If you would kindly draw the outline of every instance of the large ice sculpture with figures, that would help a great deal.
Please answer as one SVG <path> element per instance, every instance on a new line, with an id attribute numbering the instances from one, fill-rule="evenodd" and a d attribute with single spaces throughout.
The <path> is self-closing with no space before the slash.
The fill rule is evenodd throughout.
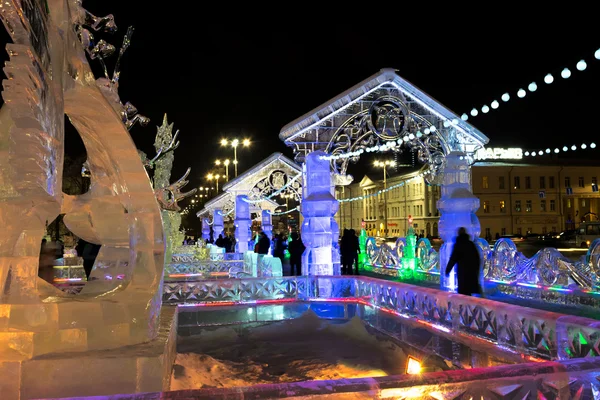
<path id="1" fill-rule="evenodd" d="M 338 209 L 338 202 L 333 195 L 332 176 L 329 162 L 324 159 L 325 153 L 317 150 L 306 157 L 303 174 L 304 178 L 304 192 L 301 210 L 304 221 L 301 228 L 302 240 L 306 248 L 303 256 L 302 269 L 303 275 L 326 275 L 339 274 L 340 261 L 338 252 L 333 243 L 337 241 L 339 229 L 333 217 Z"/>
<path id="2" fill-rule="evenodd" d="M 113 348 L 149 341 L 157 336 L 161 303 L 162 279 L 165 246 L 159 206 L 146 171 L 128 131 L 135 122 L 147 122 L 130 103 L 122 104 L 118 93 L 119 73 L 95 80 L 85 55 L 101 60 L 115 50 L 114 46 L 94 39 L 90 29 L 113 32 L 117 29 L 111 15 L 100 19 L 80 7 L 81 1 L 48 1 L 4 2 L 0 15 L 14 43 L 6 45 L 11 59 L 6 63 L 3 97 L 5 103 L 0 112 L 0 182 L 0 218 L 3 222 L 0 239 L 0 355 L 11 354 L 26 359 L 48 353 Z M 102 245 L 95 267 L 108 272 L 109 278 L 89 281 L 78 298 L 74 299 L 38 278 L 38 260 L 46 223 L 55 219 L 60 214 L 65 214 L 64 221 L 77 237 Z M 91 182 L 91 190 L 80 196 L 64 195 L 61 190 L 64 146 L 64 117 L 66 113 L 85 145 Z M 130 30 L 126 36 L 121 55 L 129 44 Z"/>

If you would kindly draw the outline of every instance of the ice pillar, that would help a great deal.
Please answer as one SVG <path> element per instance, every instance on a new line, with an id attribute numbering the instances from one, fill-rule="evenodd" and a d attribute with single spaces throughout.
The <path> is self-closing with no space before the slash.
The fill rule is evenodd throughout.
<path id="1" fill-rule="evenodd" d="M 273 229 L 271 215 L 268 210 L 262 210 L 261 218 L 262 222 L 262 231 L 266 234 L 269 239 L 272 237 L 272 227 Z"/>
<path id="2" fill-rule="evenodd" d="M 214 210 L 213 219 L 213 238 L 215 241 L 218 239 L 219 235 L 222 235 L 224 230 L 223 219 L 222 211 L 220 209 L 216 209 Z"/>
<path id="3" fill-rule="evenodd" d="M 235 203 L 235 219 L 234 223 L 236 228 L 236 253 L 245 253 L 248 249 L 248 244 L 251 239 L 251 232 L 250 228 L 252 222 L 250 216 L 249 202 L 247 202 L 248 198 L 246 195 L 237 195 Z"/>
<path id="4" fill-rule="evenodd" d="M 314 151 L 307 155 L 303 168 L 303 199 L 301 207 L 301 212 L 304 219 L 301 228 L 301 236 L 306 249 L 303 255 L 302 270 L 303 275 L 333 275 L 339 268 L 339 254 L 333 244 L 338 239 L 336 234 L 339 230 L 336 222 L 333 218 L 338 209 L 338 202 L 333 195 L 333 187 L 329 161 L 322 158 L 327 155 L 322 151 Z"/>
<path id="5" fill-rule="evenodd" d="M 459 152 L 452 152 L 446 156 L 446 165 L 444 171 L 444 178 L 442 186 L 442 194 L 437 206 L 441 213 L 439 224 L 439 232 L 443 242 L 440 251 L 440 284 L 442 289 L 455 291 L 457 287 L 456 274 L 456 266 L 452 271 L 449 277 L 445 277 L 445 270 L 451 254 L 458 228 L 464 226 L 472 239 L 478 239 L 481 229 L 479 220 L 475 213 L 478 209 L 480 204 L 479 199 L 472 194 L 471 187 L 471 172 L 469 163 L 464 154 Z"/>
<path id="6" fill-rule="evenodd" d="M 272 218 L 271 213 L 267 210 L 262 210 L 261 218 L 262 222 L 262 230 L 269 239 L 271 239 L 273 226 L 272 225 Z M 272 254 L 272 245 L 269 249 L 269 254 L 273 255 Z"/>
<path id="7" fill-rule="evenodd" d="M 203 217 L 205 218 L 202 218 L 202 238 L 205 242 L 206 241 L 210 239 L 210 227 L 209 220 L 207 217 Z"/>

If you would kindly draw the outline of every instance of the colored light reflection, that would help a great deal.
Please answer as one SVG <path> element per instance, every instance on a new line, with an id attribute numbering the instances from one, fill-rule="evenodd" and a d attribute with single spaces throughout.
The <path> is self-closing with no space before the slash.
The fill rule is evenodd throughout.
<path id="1" fill-rule="evenodd" d="M 408 358 L 406 370 L 406 374 L 420 374 L 422 370 L 421 362 L 415 358 L 411 356 L 408 356 Z"/>
<path id="2" fill-rule="evenodd" d="M 83 281 L 83 278 L 54 278 L 53 281 L 57 283 L 68 282 L 79 282 Z"/>

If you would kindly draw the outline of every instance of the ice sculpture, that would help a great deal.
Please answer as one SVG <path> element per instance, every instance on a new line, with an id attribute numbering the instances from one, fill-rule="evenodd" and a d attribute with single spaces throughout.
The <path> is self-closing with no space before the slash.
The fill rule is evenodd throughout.
<path id="1" fill-rule="evenodd" d="M 272 227 L 273 229 L 272 222 L 271 213 L 267 210 L 262 210 L 261 214 L 262 226 L 262 231 L 266 234 L 268 238 L 272 238 Z"/>
<path id="2" fill-rule="evenodd" d="M 339 252 L 333 247 L 332 243 L 337 240 L 336 232 L 340 231 L 333 217 L 338 209 L 338 202 L 333 195 L 332 181 L 329 161 L 324 159 L 325 153 L 321 151 L 316 151 L 307 155 L 303 168 L 303 199 L 301 207 L 301 212 L 304 219 L 301 229 L 302 240 L 306 248 L 303 255 L 302 270 L 303 275 L 333 275 L 336 269 L 335 263 L 337 263 L 337 269 L 339 272 Z"/>
<path id="3" fill-rule="evenodd" d="M 261 228 L 268 238 L 272 238 L 272 228 L 273 230 L 271 212 L 268 211 L 270 210 L 262 210 L 261 213 Z M 269 249 L 269 253 L 268 254 L 272 255 L 273 247 L 272 249 L 272 245 Z M 256 239 L 255 242 L 256 243 L 258 239 Z"/>
<path id="4" fill-rule="evenodd" d="M 364 269 L 365 264 L 367 260 L 366 245 L 367 239 L 368 237 L 365 229 L 361 229 L 359 237 L 359 247 L 360 251 L 358 257 L 358 265 L 360 270 Z"/>
<path id="5" fill-rule="evenodd" d="M 216 241 L 219 236 L 219 235 L 223 235 L 224 230 L 223 215 L 221 209 L 216 209 L 214 210 L 213 219 L 213 237 L 215 241 Z"/>
<path id="6" fill-rule="evenodd" d="M 173 135 L 173 123 L 169 124 L 165 113 L 163 120 L 163 124 L 157 128 L 157 132 L 154 144 L 156 155 L 153 159 L 146 162 L 146 168 L 154 168 L 153 181 L 153 185 L 156 196 L 162 210 L 163 225 L 166 237 L 166 245 L 165 258 L 166 262 L 170 262 L 173 248 L 182 244 L 185 235 L 181 230 L 181 219 L 180 208 L 177 202 L 196 193 L 197 189 L 193 189 L 185 193 L 181 193 L 180 189 L 184 187 L 188 182 L 186 179 L 190 172 L 190 167 L 182 177 L 174 183 L 170 184 L 171 175 L 174 159 L 174 151 L 179 145 L 177 138 L 180 132 L 178 131 Z"/>
<path id="7" fill-rule="evenodd" d="M 203 219 L 202 217 L 202 238 L 205 242 L 208 240 L 210 240 L 210 224 L 209 219 L 208 217 L 204 217 Z"/>
<path id="8" fill-rule="evenodd" d="M 404 279 L 411 279 L 416 266 L 416 258 L 415 254 L 416 248 L 416 237 L 413 226 L 411 216 L 409 216 L 409 226 L 406 238 L 406 243 L 403 251 L 402 264 L 401 274 Z"/>
<path id="9" fill-rule="evenodd" d="M 77 39 L 76 28 L 82 38 L 89 38 L 86 23 L 97 29 L 114 30 L 112 18 L 91 20 L 78 1 L 54 0 L 47 6 L 43 1 L 3 2 L 0 16 L 14 42 L 7 45 L 11 60 L 6 64 L 3 96 L 5 103 L 0 113 L 0 147 L 4 156 L 0 158 L 0 175 L 2 183 L 0 217 L 3 222 L 0 241 L 0 353 L 10 352 L 28 358 L 51 352 L 114 348 L 147 341 L 156 338 L 161 302 L 164 244 L 160 210 L 147 174 L 127 129 L 132 114 L 126 112 L 127 122 L 115 110 L 128 107 L 121 105 L 117 92 L 118 74 L 111 79 L 94 80 L 84 49 Z M 37 278 L 40 245 L 47 221 L 52 221 L 60 213 L 66 214 L 64 221 L 76 235 L 90 242 L 102 244 L 97 267 L 102 268 L 111 279 L 90 280 L 76 300 Z M 92 188 L 82 196 L 68 196 L 61 192 L 64 143 L 64 113 L 68 116 L 85 143 Z M 88 41 L 94 55 L 101 55 L 106 43 Z"/>
<path id="10" fill-rule="evenodd" d="M 250 204 L 247 202 L 248 196 L 244 195 L 238 195 L 236 198 L 235 211 L 235 219 L 234 223 L 236 228 L 235 234 L 236 238 L 236 253 L 245 253 L 249 248 L 249 242 L 251 239 L 251 227 L 252 221 L 250 217 Z"/>
<path id="11" fill-rule="evenodd" d="M 464 226 L 473 241 L 480 237 L 480 223 L 475 213 L 479 207 L 479 199 L 473 195 L 471 190 L 470 167 L 468 160 L 463 153 L 452 152 L 447 155 L 442 188 L 442 195 L 437 206 L 441 213 L 439 224 L 439 230 L 443 243 L 440 249 L 440 282 L 442 289 L 456 291 L 457 285 L 455 270 L 454 268 L 449 277 L 445 277 L 445 269 L 451 254 L 458 228 Z"/>

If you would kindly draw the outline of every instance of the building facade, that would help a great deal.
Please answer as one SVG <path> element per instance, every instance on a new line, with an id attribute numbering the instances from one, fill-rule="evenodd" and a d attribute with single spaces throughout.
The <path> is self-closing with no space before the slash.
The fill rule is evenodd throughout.
<path id="1" fill-rule="evenodd" d="M 387 179 L 386 187 L 392 187 L 407 180 L 412 179 L 404 185 L 380 194 L 384 187 L 383 179 L 374 181 L 366 174 L 360 182 L 343 187 L 336 188 L 336 196 L 338 200 L 345 199 L 356 199 L 355 201 L 341 202 L 336 218 L 340 229 L 351 229 L 360 230 L 364 220 L 364 226 L 369 236 L 404 237 L 408 227 L 408 217 L 412 218 L 415 231 L 425 236 L 438 236 L 439 211 L 437 209 L 437 201 L 440 197 L 440 187 L 427 184 L 423 178 L 414 179 L 417 172 Z M 387 231 L 385 228 L 387 219 Z"/>
<path id="2" fill-rule="evenodd" d="M 600 196 L 598 189 L 598 178 L 600 174 L 600 166 L 564 166 L 501 162 L 478 162 L 472 166 L 472 191 L 480 200 L 480 207 L 477 213 L 481 226 L 481 237 L 491 240 L 504 235 L 542 234 L 574 229 L 582 222 L 599 220 Z M 384 187 L 383 180 L 373 180 L 367 175 L 360 182 L 336 189 L 336 198 L 341 199 L 357 199 L 349 202 L 341 202 L 336 218 L 340 228 L 360 230 L 363 222 L 369 236 L 403 237 L 408 227 L 408 216 L 412 217 L 416 233 L 437 238 L 440 212 L 436 208 L 441 194 L 440 187 L 427 184 L 423 178 L 418 178 L 385 193 L 379 193 Z M 390 187 L 415 177 L 416 172 L 387 179 L 386 185 Z M 387 231 L 383 228 L 387 218 Z M 387 203 L 387 215 L 383 212 Z"/>

